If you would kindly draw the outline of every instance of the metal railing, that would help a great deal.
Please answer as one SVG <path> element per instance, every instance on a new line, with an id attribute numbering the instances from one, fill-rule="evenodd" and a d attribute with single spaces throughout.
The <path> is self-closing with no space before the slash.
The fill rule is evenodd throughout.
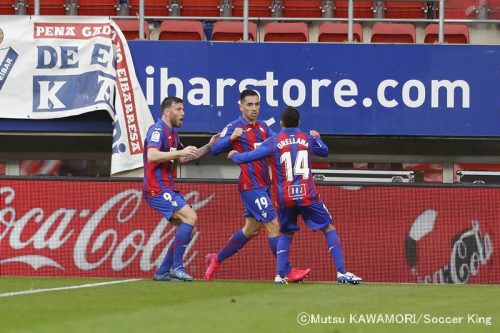
<path id="1" fill-rule="evenodd" d="M 439 3 L 439 19 L 387 19 L 382 17 L 370 18 L 354 18 L 354 0 L 348 0 L 348 14 L 347 18 L 330 18 L 327 14 L 320 18 L 302 17 L 279 17 L 279 21 L 315 21 L 348 22 L 348 37 L 347 41 L 351 43 L 354 42 L 353 26 L 354 22 L 375 22 L 386 21 L 404 23 L 438 23 L 438 43 L 444 43 L 444 23 L 500 23 L 500 20 L 476 19 L 445 19 L 445 0 L 425 0 L 429 2 Z M 226 20 L 243 21 L 243 41 L 249 41 L 249 29 L 248 25 L 250 21 L 259 21 L 263 22 L 270 21 L 276 21 L 278 17 L 249 17 L 249 0 L 244 0 L 243 5 L 243 17 L 229 17 L 224 15 L 217 17 L 179 16 L 145 16 L 145 7 L 144 0 L 139 0 L 139 11 L 137 16 L 120 16 L 120 18 L 127 19 L 139 19 L 139 39 L 144 39 L 144 24 L 145 20 L 166 20 L 170 19 L 181 20 L 203 20 L 207 21 Z M 40 15 L 40 2 L 43 0 L 34 0 L 34 15 Z M 416 1 L 423 2 L 421 0 L 405 0 L 401 2 Z M 175 12 L 180 13 L 180 10 Z"/>

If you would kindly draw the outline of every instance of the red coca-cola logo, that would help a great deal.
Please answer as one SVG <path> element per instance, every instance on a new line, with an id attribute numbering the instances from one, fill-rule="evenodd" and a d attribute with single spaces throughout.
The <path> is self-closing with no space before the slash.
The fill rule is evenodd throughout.
<path id="1" fill-rule="evenodd" d="M 441 236 L 435 239 L 434 242 L 447 243 L 451 244 L 449 252 L 449 258 L 442 267 L 434 267 L 433 271 L 422 272 L 418 270 L 419 265 L 418 244 L 425 237 L 431 237 L 437 222 L 438 212 L 432 209 L 428 209 L 418 216 L 412 224 L 405 243 L 405 256 L 412 273 L 415 277 L 417 282 L 426 283 L 467 283 L 471 277 L 478 275 L 481 266 L 486 265 L 490 259 L 493 252 L 493 244 L 489 234 L 480 232 L 480 222 L 475 219 L 471 221 L 471 228 L 462 231 L 455 235 L 451 235 L 448 239 Z M 427 254 L 432 253 L 433 249 L 429 247 Z"/>
<path id="2" fill-rule="evenodd" d="M 124 190 L 111 196 L 95 209 L 87 208 L 59 207 L 50 211 L 40 207 L 33 207 L 21 213 L 16 207 L 16 190 L 12 187 L 1 187 L 0 192 L 3 207 L 0 211 L 0 242 L 9 249 L 7 257 L 1 256 L 0 264 L 21 263 L 28 265 L 34 269 L 49 268 L 64 271 L 73 268 L 83 272 L 97 270 L 106 264 L 113 272 L 119 272 L 124 270 L 136 260 L 141 271 L 149 272 L 160 264 L 173 238 L 175 229 L 164 218 L 149 222 L 146 227 L 138 215 L 152 209 L 145 204 L 140 190 L 132 189 Z M 185 199 L 197 210 L 208 204 L 213 197 L 201 198 L 197 190 L 185 194 Z M 195 235 L 186 251 L 185 261 L 187 266 L 198 254 L 191 251 L 199 236 Z M 72 251 L 72 262 L 68 264 L 68 258 L 60 254 Z"/>

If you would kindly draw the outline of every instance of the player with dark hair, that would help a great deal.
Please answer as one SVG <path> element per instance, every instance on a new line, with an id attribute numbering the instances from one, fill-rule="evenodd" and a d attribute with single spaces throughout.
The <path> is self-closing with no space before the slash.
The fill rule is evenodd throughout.
<path id="1" fill-rule="evenodd" d="M 286 274 L 286 265 L 288 261 L 291 242 L 294 232 L 298 231 L 297 220 L 298 214 L 302 215 L 306 225 L 314 231 L 320 230 L 324 233 L 329 250 L 337 270 L 337 281 L 343 283 L 357 284 L 363 282 L 361 278 L 347 271 L 344 264 L 344 258 L 339 237 L 333 224 L 333 220 L 316 189 L 311 172 L 310 157 L 314 154 L 325 157 L 329 154 L 328 148 L 320 138 L 320 134 L 316 131 L 310 131 L 309 135 L 303 132 L 298 128 L 300 121 L 300 114 L 295 108 L 287 107 L 282 113 L 280 122 L 282 129 L 280 133 L 274 135 L 266 140 L 253 151 L 243 153 L 233 150 L 227 156 L 235 162 L 241 164 L 257 161 L 269 158 L 273 177 L 273 188 L 278 198 L 278 211 L 281 233 L 277 247 L 277 273 L 274 283 L 289 283 Z"/>
<path id="2" fill-rule="evenodd" d="M 245 224 L 243 228 L 234 233 L 223 248 L 217 253 L 209 253 L 206 258 L 208 266 L 204 276 L 207 281 L 211 281 L 222 262 L 240 250 L 249 240 L 258 235 L 260 229 L 264 226 L 268 235 L 268 243 L 272 253 L 276 256 L 279 234 L 279 225 L 274 207 L 271 200 L 269 191 L 270 183 L 267 160 L 260 160 L 240 166 L 239 189 L 241 198 L 245 208 L 244 212 Z M 251 152 L 266 139 L 274 134 L 266 123 L 257 119 L 260 108 L 260 99 L 258 93 L 253 90 L 247 89 L 242 91 L 240 95 L 239 106 L 242 115 L 237 119 L 226 126 L 221 133 L 220 139 L 212 146 L 212 154 L 216 155 L 225 151 L 234 150 L 241 152 Z M 310 269 L 294 269 L 287 261 L 284 270 L 289 282 L 299 282 L 309 275 Z"/>
<path id="3" fill-rule="evenodd" d="M 162 112 L 161 117 L 154 125 L 149 128 L 144 144 L 144 169 L 143 196 L 148 204 L 163 215 L 168 221 L 177 227 L 174 240 L 170 246 L 162 263 L 152 278 L 157 281 L 169 281 L 174 280 L 189 281 L 193 279 L 185 270 L 182 259 L 187 246 L 195 232 L 194 224 L 197 220 L 197 215 L 191 206 L 187 204 L 183 197 L 174 187 L 173 175 L 176 160 L 183 164 L 199 158 L 210 151 L 211 146 L 217 139 L 219 134 L 214 135 L 208 144 L 200 148 L 193 146 L 183 147 L 176 129 L 182 126 L 184 119 L 184 107 L 182 99 L 175 97 L 167 97 L 162 101 L 161 108 Z"/>

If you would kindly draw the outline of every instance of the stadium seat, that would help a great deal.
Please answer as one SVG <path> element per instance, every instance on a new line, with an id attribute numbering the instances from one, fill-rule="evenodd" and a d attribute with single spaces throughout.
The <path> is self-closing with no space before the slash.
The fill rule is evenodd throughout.
<path id="1" fill-rule="evenodd" d="M 243 34 L 243 22 L 239 21 L 219 21 L 214 24 L 212 32 L 212 41 L 237 41 L 242 40 Z M 254 22 L 249 22 L 248 28 L 249 38 L 251 40 L 256 41 L 257 31 L 257 26 Z"/>
<path id="2" fill-rule="evenodd" d="M 79 7 L 78 11 L 79 15 L 105 16 L 116 16 L 117 14 L 116 4 L 116 0 L 104 0 L 100 1 L 88 0 L 79 0 Z"/>
<path id="3" fill-rule="evenodd" d="M 309 18 L 309 17 L 313 18 L 322 16 L 321 6 L 323 1 L 321 0 L 295 0 L 293 1 L 283 1 L 284 5 L 283 14 L 284 17 L 294 17 Z"/>
<path id="4" fill-rule="evenodd" d="M 182 20 L 166 20 L 161 23 L 159 30 L 159 40 L 194 40 L 196 41 L 205 40 L 205 36 L 202 23 L 200 21 Z"/>
<path id="5" fill-rule="evenodd" d="M 169 2 L 168 0 L 148 0 L 144 2 L 144 6 L 145 16 L 169 16 L 167 6 Z M 139 12 L 139 0 L 129 0 L 130 10 L 130 16 L 137 16 Z M 183 4 L 185 0 L 182 1 Z"/>
<path id="6" fill-rule="evenodd" d="M 448 24 L 450 23 L 444 25 L 444 40 L 446 43 L 461 44 L 469 44 L 469 29 L 467 25 L 461 24 Z M 424 43 L 436 43 L 438 40 L 439 24 L 428 24 L 425 30 L 424 37 Z"/>
<path id="7" fill-rule="evenodd" d="M 318 42 L 346 42 L 348 38 L 348 24 L 344 23 L 324 22 L 319 26 Z M 353 37 L 354 41 L 359 42 L 363 42 L 363 33 L 362 29 L 361 24 L 357 23 L 353 23 Z"/>
<path id="8" fill-rule="evenodd" d="M 66 1 L 64 0 L 43 0 L 45 1 L 40 1 L 40 14 L 43 15 L 66 15 L 65 6 Z M 33 1 L 28 1 L 29 5 L 34 7 Z"/>
<path id="9" fill-rule="evenodd" d="M 181 16 L 198 16 L 211 17 L 220 16 L 220 9 L 218 8 L 220 4 L 220 0 L 182 0 L 181 3 L 182 6 L 181 11 Z M 165 3 L 169 3 L 166 0 Z"/>
<path id="10" fill-rule="evenodd" d="M 385 18 L 417 18 L 421 19 L 425 18 L 424 7 L 424 2 L 414 1 L 388 1 L 384 3 L 385 9 Z"/>
<path id="11" fill-rule="evenodd" d="M 488 3 L 488 17 L 489 19 L 498 20 L 500 19 L 500 0 L 489 0 Z"/>
<path id="12" fill-rule="evenodd" d="M 248 1 L 249 5 L 249 17 L 271 17 L 270 4 L 270 0 L 252 0 Z M 233 16 L 242 17 L 243 15 L 243 6 L 244 0 L 233 0 Z"/>
<path id="13" fill-rule="evenodd" d="M 416 43 L 416 32 L 415 28 L 413 24 L 405 23 L 375 23 L 372 29 L 371 43 Z"/>
<path id="14" fill-rule="evenodd" d="M 134 40 L 139 38 L 139 21 L 135 19 L 114 19 L 115 22 L 119 27 L 127 40 Z M 150 37 L 150 33 L 149 24 L 145 21 L 144 28 L 145 39 L 149 39 Z"/>
<path id="15" fill-rule="evenodd" d="M 445 3 L 445 18 L 450 19 L 468 19 L 475 18 L 477 5 L 477 0 L 447 0 Z M 438 3 L 435 5 L 439 7 Z"/>
<path id="16" fill-rule="evenodd" d="M 306 23 L 302 22 L 272 22 L 267 24 L 264 28 L 264 42 L 308 42 L 309 38 L 309 33 L 308 28 Z"/>
<path id="17" fill-rule="evenodd" d="M 374 1 L 367 1 L 361 0 L 359 1 L 354 1 L 354 18 L 373 18 L 373 9 Z M 348 10 L 348 1 L 344 0 L 334 0 L 335 7 L 334 14 L 336 18 L 347 18 Z"/>

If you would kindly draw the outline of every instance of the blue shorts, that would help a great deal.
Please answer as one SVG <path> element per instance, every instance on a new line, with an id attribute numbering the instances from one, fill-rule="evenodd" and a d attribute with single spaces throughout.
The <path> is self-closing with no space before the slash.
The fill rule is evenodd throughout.
<path id="1" fill-rule="evenodd" d="M 167 190 L 160 195 L 156 196 L 152 198 L 145 198 L 146 202 L 153 208 L 164 216 L 167 221 L 172 217 L 173 213 L 178 211 L 182 208 L 187 204 L 185 200 L 182 195 L 177 192 Z"/>
<path id="2" fill-rule="evenodd" d="M 240 195 L 245 208 L 244 213 L 244 217 L 254 217 L 256 221 L 267 223 L 275 219 L 277 215 L 276 216 L 276 211 L 272 203 L 270 196 L 269 189 L 259 188 L 257 189 L 249 190 L 240 192 Z"/>
<path id="3" fill-rule="evenodd" d="M 314 231 L 326 229 L 331 224 L 333 224 L 333 220 L 328 210 L 323 202 L 316 202 L 306 206 L 297 206 L 289 208 L 280 208 L 278 211 L 280 226 L 280 231 L 285 234 L 294 232 L 299 230 L 297 223 L 297 218 L 300 213 L 306 225 Z"/>

